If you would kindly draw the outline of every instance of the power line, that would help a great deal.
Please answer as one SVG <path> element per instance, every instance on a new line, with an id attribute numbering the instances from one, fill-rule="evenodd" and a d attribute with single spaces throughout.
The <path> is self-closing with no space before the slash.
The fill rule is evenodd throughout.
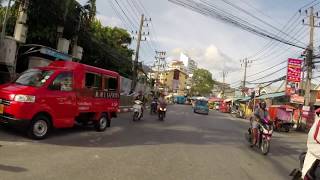
<path id="1" fill-rule="evenodd" d="M 285 32 L 271 24 L 262 19 L 255 15 L 254 15 L 251 13 L 236 5 L 232 3 L 227 0 L 222 0 L 222 1 L 236 9 L 242 12 L 264 24 L 274 29 L 280 33 L 281 33 L 286 36 L 295 40 L 303 44 L 306 44 L 298 40 L 294 37 L 293 37 L 289 34 Z M 205 0 L 201 0 L 203 1 Z M 205 2 L 207 2 L 206 0 Z"/>
<path id="2" fill-rule="evenodd" d="M 284 67 L 282 67 L 282 68 L 275 71 L 264 76 L 257 79 L 255 79 L 247 82 L 251 83 L 262 79 L 263 79 L 267 78 L 281 71 L 282 70 L 286 69 L 288 67 L 286 66 Z"/>
<path id="3" fill-rule="evenodd" d="M 301 7 L 300 10 L 295 13 L 283 27 L 282 30 L 285 31 L 289 31 L 288 27 L 292 27 L 293 23 L 297 22 L 297 20 L 294 20 L 295 16 L 299 15 L 298 16 L 299 19 L 300 15 L 299 11 L 304 8 L 310 5 L 311 5 L 317 1 L 318 0 L 314 0 L 310 2 Z M 253 55 L 248 57 L 252 58 L 250 59 L 255 59 L 253 58 L 262 52 L 266 51 L 269 47 L 271 42 L 271 46 L 276 42 L 272 40 L 270 40 L 263 48 Z M 300 22 L 299 20 L 298 22 Z M 296 25 L 295 27 L 297 27 Z M 293 31 L 292 29 L 291 31 Z"/>
<path id="4" fill-rule="evenodd" d="M 127 22 L 129 21 L 125 19 L 121 14 L 122 13 L 118 11 L 118 7 L 117 9 L 115 5 L 113 2 L 113 1 L 110 0 L 109 2 L 116 16 L 118 16 L 122 22 L 124 26 L 126 26 L 127 29 L 131 29 L 132 31 L 136 29 L 129 23 L 131 22 Z"/>
<path id="5" fill-rule="evenodd" d="M 133 23 L 129 17 L 118 2 L 119 1 L 115 0 L 116 3 L 122 12 L 125 16 L 126 18 L 132 26 L 136 29 L 137 29 L 137 27 L 135 23 Z"/>
<path id="6" fill-rule="evenodd" d="M 278 66 L 287 62 L 287 60 L 281 62 L 280 63 L 270 67 L 259 72 L 254 74 L 249 75 L 246 77 L 253 77 L 254 76 L 265 72 Z"/>
<path id="7" fill-rule="evenodd" d="M 286 78 L 286 76 L 283 76 L 281 77 L 273 80 L 262 82 L 257 83 L 247 82 L 249 84 L 260 84 L 273 83 L 285 80 Z"/>

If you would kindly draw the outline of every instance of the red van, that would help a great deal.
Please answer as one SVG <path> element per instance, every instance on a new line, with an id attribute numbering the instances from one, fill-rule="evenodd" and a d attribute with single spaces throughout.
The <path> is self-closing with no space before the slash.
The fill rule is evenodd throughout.
<path id="1" fill-rule="evenodd" d="M 103 131 L 110 126 L 111 118 L 116 116 L 119 106 L 119 102 L 120 96 L 119 91 L 120 77 L 118 73 L 74 62 L 56 61 L 48 66 L 30 69 L 19 76 L 14 82 L 0 86 L 0 123 L 21 124 L 26 125 L 28 136 L 34 139 L 45 139 L 52 128 L 66 128 L 73 127 L 75 123 L 88 124 L 93 123 L 97 131 Z"/>

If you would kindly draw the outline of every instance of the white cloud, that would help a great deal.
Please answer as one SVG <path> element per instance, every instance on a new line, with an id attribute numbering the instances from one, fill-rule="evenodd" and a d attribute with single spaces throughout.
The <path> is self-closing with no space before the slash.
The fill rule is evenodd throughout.
<path id="1" fill-rule="evenodd" d="M 178 59 L 181 52 L 183 52 L 187 54 L 197 62 L 200 68 L 204 68 L 207 69 L 213 73 L 215 73 L 218 71 L 232 71 L 239 70 L 239 63 L 226 55 L 218 49 L 215 45 L 212 44 L 204 48 L 194 48 L 190 49 L 176 48 L 169 52 L 169 59 Z"/>
<path id="2" fill-rule="evenodd" d="M 113 27 L 117 26 L 120 27 L 121 25 L 121 20 L 115 17 L 111 17 L 103 15 L 97 15 L 96 18 L 101 21 L 101 23 L 105 26 L 109 26 Z"/>

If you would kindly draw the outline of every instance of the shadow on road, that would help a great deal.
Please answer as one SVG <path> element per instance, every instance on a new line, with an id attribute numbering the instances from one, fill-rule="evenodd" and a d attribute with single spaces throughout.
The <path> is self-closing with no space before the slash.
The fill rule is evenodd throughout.
<path id="1" fill-rule="evenodd" d="M 88 147 L 117 147 L 132 146 L 147 145 L 170 144 L 178 143 L 183 144 L 208 145 L 224 145 L 237 146 L 242 149 L 247 146 L 244 136 L 249 123 L 231 117 L 227 114 L 223 114 L 216 112 L 210 112 L 210 116 L 198 115 L 188 111 L 181 106 L 176 115 L 169 113 L 167 119 L 163 122 L 157 121 L 155 116 L 146 115 L 143 121 L 133 123 L 129 114 L 121 115 L 121 117 L 114 120 L 112 127 L 103 132 L 95 132 L 92 127 L 81 127 L 77 126 L 70 129 L 65 129 L 55 130 L 52 135 L 47 139 L 39 141 L 34 141 L 27 138 L 19 131 L 1 127 L 0 130 L 0 141 L 15 142 L 33 142 L 57 145 L 65 146 Z M 282 156 L 295 155 L 300 153 L 300 149 L 296 147 L 291 143 L 287 143 L 285 138 L 277 137 L 273 137 L 271 144 L 271 154 L 274 156 Z"/>
<path id="2" fill-rule="evenodd" d="M 15 166 L 11 166 L 5 165 L 0 164 L 0 171 L 17 172 L 15 173 L 25 172 L 28 170 L 25 168 Z"/>

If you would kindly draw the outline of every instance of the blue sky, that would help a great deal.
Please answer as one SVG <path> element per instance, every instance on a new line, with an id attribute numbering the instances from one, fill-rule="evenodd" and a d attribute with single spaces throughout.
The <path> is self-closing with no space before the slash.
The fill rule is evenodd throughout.
<path id="1" fill-rule="evenodd" d="M 137 27 L 139 18 L 137 10 L 131 10 L 138 1 L 142 3 L 147 12 L 143 12 L 152 18 L 152 27 L 144 29 L 150 31 L 151 35 L 147 42 L 142 42 L 141 60 L 147 64 L 152 64 L 154 55 L 153 49 L 164 50 L 168 52 L 168 60 L 178 58 L 180 52 L 185 52 L 198 62 L 200 67 L 209 69 L 217 80 L 221 79 L 221 70 L 230 71 L 227 80 L 229 83 L 239 80 L 242 72 L 239 60 L 254 54 L 269 42 L 269 39 L 265 39 L 215 19 L 209 18 L 173 4 L 166 0 L 117 0 L 120 5 Z M 312 0 L 234 0 L 231 2 L 237 5 L 276 27 L 280 28 L 303 6 Z M 249 75 L 278 63 L 290 57 L 297 57 L 301 50 L 296 48 L 290 48 L 286 45 L 278 44 L 263 55 L 254 58 L 261 58 L 252 64 L 248 71 Z M 115 11 L 112 5 L 117 7 L 115 0 L 97 0 L 98 17 L 105 26 L 117 26 L 132 29 L 128 23 L 124 23 Z M 301 20 L 306 16 L 304 14 L 296 16 L 290 28 L 285 31 L 293 35 L 300 30 L 301 38 L 299 39 L 307 44 L 307 39 L 303 34 L 307 35 L 308 27 L 302 25 Z M 232 7 L 223 4 L 222 0 L 215 0 L 210 2 L 212 2 L 229 11 Z M 282 71 L 270 77 L 269 79 L 280 76 L 283 72 Z M 255 19 L 248 18 L 247 21 L 255 23 Z M 241 13 L 233 12 L 241 18 Z M 131 45 L 135 48 L 135 42 Z M 319 4 L 315 7 L 320 9 Z M 265 28 L 272 31 L 270 27 Z"/>

